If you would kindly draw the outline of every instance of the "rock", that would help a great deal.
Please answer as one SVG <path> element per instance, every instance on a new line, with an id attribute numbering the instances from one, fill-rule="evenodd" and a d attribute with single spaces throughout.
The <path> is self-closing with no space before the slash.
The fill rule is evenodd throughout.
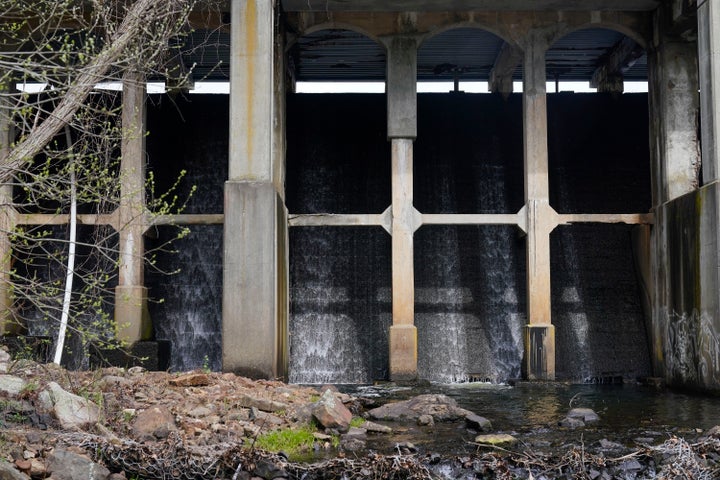
<path id="1" fill-rule="evenodd" d="M 182 375 L 175 378 L 171 378 L 168 383 L 172 386 L 186 387 L 195 386 L 195 387 L 202 386 L 206 386 L 210 384 L 210 380 L 207 374 L 201 373 L 191 373 L 189 374 Z"/>
<path id="2" fill-rule="evenodd" d="M 100 408 L 92 402 L 84 398 L 65 391 L 56 382 L 50 382 L 45 389 L 40 392 L 39 396 L 40 404 L 46 411 L 50 411 L 59 422 L 63 429 L 71 429 L 82 428 L 97 423 L 100 415 Z"/>
<path id="3" fill-rule="evenodd" d="M 433 416 L 428 414 L 424 414 L 419 416 L 417 420 L 417 424 L 420 426 L 434 426 L 434 421 Z"/>
<path id="4" fill-rule="evenodd" d="M 365 439 L 367 436 L 367 430 L 363 428 L 353 427 L 351 427 L 348 431 L 348 432 L 342 435 L 342 438 L 348 438 L 352 437 L 356 438 Z"/>
<path id="5" fill-rule="evenodd" d="M 367 421 L 361 426 L 365 429 L 370 433 L 392 434 L 392 428 L 388 427 L 388 426 L 369 421 Z"/>
<path id="6" fill-rule="evenodd" d="M 30 477 L 19 471 L 9 463 L 4 461 L 5 460 L 0 460 L 0 480 L 29 480 Z"/>
<path id="7" fill-rule="evenodd" d="M 266 427 L 279 426 L 285 423 L 283 419 L 277 416 L 270 413 L 265 412 L 252 408 L 250 415 L 251 419 L 257 424 Z"/>
<path id="8" fill-rule="evenodd" d="M 194 418 L 198 418 L 207 417 L 213 414 L 213 411 L 209 408 L 205 406 L 198 406 L 187 412 L 187 415 Z"/>
<path id="9" fill-rule="evenodd" d="M 409 442 L 398 442 L 400 443 L 396 443 L 395 448 L 398 452 L 405 455 L 410 454 L 417 453 L 418 449 L 417 448 L 413 443 Z"/>
<path id="10" fill-rule="evenodd" d="M 165 406 L 155 406 L 138 413 L 133 422 L 133 434 L 137 439 L 144 440 L 149 440 L 166 438 L 170 431 L 176 431 L 175 418 Z"/>
<path id="11" fill-rule="evenodd" d="M 351 437 L 352 438 L 342 439 L 341 442 L 341 448 L 347 451 L 353 452 L 364 449 L 366 446 L 366 442 L 359 438 Z"/>
<path id="12" fill-rule="evenodd" d="M 52 478 L 56 480 L 73 480 L 77 479 L 98 480 L 107 480 L 110 475 L 110 471 L 103 466 L 93 462 L 87 457 L 63 450 L 57 449 L 47 457 L 46 470 L 52 474 Z"/>
<path id="13" fill-rule="evenodd" d="M 100 385 L 102 389 L 107 389 L 115 387 L 128 386 L 132 385 L 132 381 L 120 376 L 110 375 L 105 375 L 100 381 Z"/>
<path id="14" fill-rule="evenodd" d="M 488 432 L 492 430 L 492 423 L 487 419 L 481 416 L 474 414 L 470 414 L 465 417 L 466 422 L 469 427 L 482 432 Z"/>
<path id="15" fill-rule="evenodd" d="M 8 375 L 2 374 L 0 377 L 0 393 L 4 392 L 11 396 L 16 396 L 20 394 L 27 385 L 27 382 L 21 378 L 12 375 Z"/>
<path id="16" fill-rule="evenodd" d="M 579 419 L 586 423 L 596 422 L 600 420 L 599 416 L 591 409 L 587 408 L 575 408 L 569 411 L 566 417 Z"/>
<path id="17" fill-rule="evenodd" d="M 434 421 L 456 421 L 464 418 L 473 413 L 458 407 L 454 399 L 441 394 L 427 394 L 414 397 L 406 401 L 391 403 L 382 406 L 369 411 L 370 418 L 378 420 L 389 420 L 393 421 L 402 420 L 416 421 L 422 415 L 429 415 L 433 417 Z"/>
<path id="18" fill-rule="evenodd" d="M 286 474 L 285 470 L 278 465 L 271 461 L 266 459 L 260 459 L 257 463 L 255 468 L 253 474 L 266 480 L 272 480 L 272 479 L 285 476 Z"/>
<path id="19" fill-rule="evenodd" d="M 347 431 L 353 414 L 345 407 L 343 403 L 339 401 L 331 390 L 326 390 L 318 401 L 313 406 L 312 413 L 314 418 L 325 428 L 334 428 L 343 431 Z"/>
<path id="20" fill-rule="evenodd" d="M 624 449 L 624 446 L 616 442 L 613 442 L 606 439 L 603 439 L 599 440 L 600 447 L 605 450 L 620 450 Z"/>
<path id="21" fill-rule="evenodd" d="M 570 429 L 580 428 L 585 426 L 585 423 L 581 420 L 577 418 L 574 418 L 566 417 L 559 422 L 559 425 L 566 428 L 572 428 Z"/>
<path id="22" fill-rule="evenodd" d="M 616 468 L 624 472 L 637 472 L 643 470 L 643 466 L 635 459 L 625 461 Z"/>
<path id="23" fill-rule="evenodd" d="M 0 348 L 0 372 L 5 373 L 8 371 L 10 362 L 11 362 L 11 357 L 9 353 L 3 348 Z"/>
<path id="24" fill-rule="evenodd" d="M 243 394 L 236 398 L 235 402 L 238 407 L 253 408 L 267 412 L 275 412 L 288 409 L 288 404 L 282 402 L 278 402 L 266 399 L 252 397 L 252 396 Z"/>
<path id="25" fill-rule="evenodd" d="M 715 426 L 706 431 L 702 437 L 703 438 L 720 438 L 720 424 L 719 426 Z"/>
<path id="26" fill-rule="evenodd" d="M 519 441 L 514 437 L 508 434 L 484 434 L 475 437 L 475 442 L 482 444 L 496 446 L 511 446 Z"/>

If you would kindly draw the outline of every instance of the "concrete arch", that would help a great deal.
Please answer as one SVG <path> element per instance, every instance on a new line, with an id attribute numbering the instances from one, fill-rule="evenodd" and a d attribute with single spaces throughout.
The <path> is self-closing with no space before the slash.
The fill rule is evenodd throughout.
<path id="1" fill-rule="evenodd" d="M 316 24 L 309 27 L 286 44 L 286 49 L 288 50 L 297 43 L 298 39 L 324 30 L 346 30 L 363 35 L 382 47 L 387 54 L 387 47 L 383 41 L 374 34 L 363 28 L 349 23 L 330 21 L 327 22 Z"/>
<path id="2" fill-rule="evenodd" d="M 515 40 L 511 38 L 509 34 L 498 29 L 488 24 L 475 21 L 463 21 L 445 25 L 435 30 L 425 33 L 419 37 L 418 49 L 422 48 L 427 41 L 449 31 L 466 28 L 467 29 L 473 29 L 482 30 L 492 34 L 514 47 L 521 48 Z"/>
<path id="3" fill-rule="evenodd" d="M 581 30 L 600 29 L 610 30 L 618 32 L 630 38 L 640 45 L 646 52 L 650 43 L 650 39 L 645 38 L 642 34 L 625 25 L 613 22 L 608 22 L 602 21 L 597 23 L 589 22 L 562 29 L 560 29 L 549 39 L 548 48 L 550 48 L 557 42 L 568 35 Z"/>

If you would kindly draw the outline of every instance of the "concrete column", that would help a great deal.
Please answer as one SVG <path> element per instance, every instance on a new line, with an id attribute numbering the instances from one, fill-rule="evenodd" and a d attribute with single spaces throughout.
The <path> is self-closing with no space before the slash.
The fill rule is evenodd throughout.
<path id="1" fill-rule="evenodd" d="M 550 233 L 556 225 L 555 213 L 549 204 L 546 81 L 545 56 L 547 45 L 542 37 L 531 34 L 525 49 L 524 62 L 523 106 L 525 186 L 527 221 L 527 266 L 528 324 L 525 331 L 526 376 L 530 379 L 555 379 L 555 366 L 554 328 L 551 323 L 550 272 Z"/>
<path id="2" fill-rule="evenodd" d="M 413 142 L 417 133 L 417 97 L 416 93 L 417 45 L 415 38 L 395 37 L 389 42 L 387 68 L 387 93 L 388 137 L 392 143 L 392 289 L 393 323 L 390 332 L 390 380 L 412 380 L 417 378 L 417 330 L 414 324 L 414 280 L 413 235 L 419 224 L 419 216 L 413 206 Z"/>
<path id="3" fill-rule="evenodd" d="M 653 161 L 653 206 L 661 205 L 692 191 L 698 187 L 698 177 L 700 165 L 700 154 L 697 122 L 699 107 L 697 59 L 695 43 L 675 41 L 664 41 L 651 52 L 649 59 L 651 150 Z"/>
<path id="4" fill-rule="evenodd" d="M 10 284 L 11 279 L 9 273 L 12 267 L 12 255 L 11 246 L 8 235 L 15 227 L 15 212 L 12 200 L 12 185 L 0 185 L 0 335 L 19 333 L 20 327 L 13 314 Z M 0 158 L 4 158 L 8 152 L 11 141 L 11 134 L 12 128 L 10 118 L 10 108 L 8 102 L 0 96 Z M 1 92 L 6 90 L 0 87 Z"/>
<path id="5" fill-rule="evenodd" d="M 703 179 L 705 184 L 711 183 L 720 177 L 720 0 L 709 0 L 700 2 L 697 12 L 698 24 L 698 52 L 701 114 L 702 166 Z"/>
<path id="6" fill-rule="evenodd" d="M 223 293 L 223 369 L 256 378 L 277 378 L 286 376 L 287 366 L 288 257 L 287 250 L 287 212 L 283 201 L 284 181 L 284 113 L 282 98 L 285 94 L 282 70 L 282 61 L 276 58 L 283 55 L 282 39 L 274 30 L 274 2 L 269 0 L 232 1 L 231 22 L 230 141 L 229 150 L 229 179 L 225 186 L 225 201 Z"/>
<path id="7" fill-rule="evenodd" d="M 121 162 L 120 167 L 121 195 L 118 211 L 119 253 L 120 259 L 118 285 L 115 290 L 115 318 L 118 338 L 131 344 L 140 340 L 149 340 L 152 336 L 152 326 L 147 305 L 147 289 L 144 285 L 144 265 L 145 195 L 146 84 L 144 76 L 136 73 L 127 73 L 123 80 L 122 126 Z"/>

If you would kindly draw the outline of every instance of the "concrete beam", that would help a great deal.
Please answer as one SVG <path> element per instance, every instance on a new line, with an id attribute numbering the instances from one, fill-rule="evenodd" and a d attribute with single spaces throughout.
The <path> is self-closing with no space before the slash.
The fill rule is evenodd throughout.
<path id="1" fill-rule="evenodd" d="M 392 259 L 392 315 L 393 323 L 390 329 L 389 348 L 390 380 L 415 380 L 417 376 L 417 332 L 414 323 L 414 232 L 419 226 L 420 216 L 413 206 L 413 141 L 417 134 L 417 42 L 416 37 L 392 36 L 388 43 L 386 87 L 387 97 L 387 135 L 391 142 L 391 179 L 392 201 L 391 209 Z"/>
<path id="2" fill-rule="evenodd" d="M 282 58 L 284 50 L 282 35 L 275 29 L 274 0 L 249 0 L 232 2 L 231 19 L 231 51 L 229 180 L 225 185 L 223 273 L 223 321 L 222 354 L 223 370 L 255 378 L 283 378 L 287 375 L 288 327 L 288 280 L 287 213 L 284 203 L 284 80 Z"/>
<path id="3" fill-rule="evenodd" d="M 386 86 L 387 96 L 387 118 L 388 138 L 407 138 L 414 139 L 417 135 L 417 40 L 412 37 L 405 37 L 393 36 L 388 45 Z"/>
<path id="4" fill-rule="evenodd" d="M 482 10 L 550 11 L 562 10 L 581 11 L 605 11 L 609 10 L 628 11 L 652 11 L 660 5 L 660 0 L 600 0 L 588 1 L 566 0 L 535 0 L 531 2 L 524 0 L 455 0 L 451 2 L 439 2 L 431 0 L 357 0 L 350 2 L 346 0 L 282 0 L 283 10 L 288 11 L 316 11 L 321 12 L 338 11 L 443 11 Z"/>
<path id="5" fill-rule="evenodd" d="M 698 133 L 699 99 L 698 90 L 699 86 L 696 50 L 697 46 L 693 42 L 670 41 L 663 40 L 649 55 L 649 82 L 650 90 L 649 97 L 651 142 L 653 205 L 657 206 L 679 197 L 696 189 L 699 184 L 699 171 L 701 167 L 700 144 Z"/>
<path id="6" fill-rule="evenodd" d="M 414 323 L 414 243 L 413 234 L 418 226 L 417 211 L 412 207 L 413 195 L 413 141 L 409 139 L 392 139 L 392 302 L 392 316 L 393 322 L 390 333 L 390 380 L 413 380 L 417 378 L 417 335 Z"/>
<path id="7" fill-rule="evenodd" d="M 236 206 L 243 211 L 226 213 L 224 236 L 222 355 L 223 370 L 254 378 L 284 378 L 287 371 L 287 322 L 288 296 L 287 289 L 287 222 L 285 206 L 273 185 L 267 182 L 230 182 L 225 185 L 226 212 L 229 206 Z"/>
<path id="8" fill-rule="evenodd" d="M 700 3 L 697 11 L 698 27 L 698 50 L 700 97 L 702 152 L 702 170 L 704 182 L 707 184 L 720 178 L 720 3 L 716 0 L 710 0 Z"/>
<path id="9" fill-rule="evenodd" d="M 152 326 L 147 305 L 147 290 L 144 285 L 144 267 L 145 197 L 146 84 L 144 76 L 136 73 L 127 73 L 123 80 L 122 129 L 121 157 L 120 170 L 121 194 L 117 217 L 118 223 L 116 227 L 119 233 L 119 262 L 118 285 L 115 290 L 115 318 L 118 338 L 131 344 L 141 340 L 149 340 L 152 336 Z"/>
<path id="10" fill-rule="evenodd" d="M 590 82 L 590 86 L 598 89 L 598 92 L 605 93 L 623 93 L 623 75 L 643 54 L 643 50 L 635 41 L 628 37 L 624 37 L 603 56 L 603 61 L 596 69 L 593 74 Z"/>
<path id="11" fill-rule="evenodd" d="M 549 204 L 546 83 L 545 53 L 547 49 L 547 40 L 538 31 L 531 31 L 524 45 L 523 120 L 526 207 L 527 221 L 527 257 L 528 325 L 525 332 L 526 358 L 525 370 L 528 378 L 551 380 L 555 377 L 554 348 L 554 330 L 551 323 L 550 268 L 550 233 L 557 224 L 557 214 Z"/>
<path id="12" fill-rule="evenodd" d="M 489 91 L 493 93 L 499 93 L 506 97 L 513 92 L 513 75 L 518 66 L 522 63 L 523 57 L 523 52 L 517 47 L 505 42 L 502 46 L 495 60 L 493 68 L 489 75 Z"/>
<path id="13" fill-rule="evenodd" d="M 381 214 L 297 214 L 289 216 L 289 227 L 308 226 L 381 226 L 391 234 L 392 216 L 392 207 L 390 207 Z"/>
<path id="14" fill-rule="evenodd" d="M 230 181 L 262 181 L 273 182 L 275 175 L 275 167 L 272 160 L 272 140 L 274 128 L 273 124 L 275 112 L 274 105 L 274 13 L 272 0 L 250 0 L 239 2 L 232 2 L 231 21 L 231 36 L 230 81 L 231 94 L 230 111 L 229 177 Z M 278 191 L 282 191 L 282 185 L 276 185 Z"/>

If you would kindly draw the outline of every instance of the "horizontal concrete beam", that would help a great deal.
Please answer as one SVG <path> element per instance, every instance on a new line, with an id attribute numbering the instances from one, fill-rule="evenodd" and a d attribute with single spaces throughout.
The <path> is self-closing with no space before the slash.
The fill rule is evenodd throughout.
<path id="1" fill-rule="evenodd" d="M 177 214 L 175 215 L 159 215 L 151 218 L 150 222 L 150 226 L 170 225 L 209 225 L 224 224 L 224 214 Z"/>
<path id="2" fill-rule="evenodd" d="M 523 232 L 527 232 L 526 223 L 526 216 L 524 207 L 518 213 L 514 214 L 422 214 L 422 225 L 517 225 Z"/>
<path id="3" fill-rule="evenodd" d="M 391 206 L 380 214 L 328 214 L 324 213 L 316 214 L 297 214 L 289 215 L 288 223 L 290 227 L 326 226 L 381 226 L 390 233 L 391 225 Z"/>
<path id="4" fill-rule="evenodd" d="M 507 10 L 530 11 L 566 10 L 579 11 L 601 11 L 605 10 L 630 11 L 653 11 L 661 4 L 659 0 L 516 0 L 455 0 L 451 2 L 440 2 L 432 0 L 356 0 L 352 1 L 342 0 L 282 0 L 283 10 L 288 11 L 317 11 L 322 12 L 333 11 L 445 11 L 480 10 Z"/>
<path id="5" fill-rule="evenodd" d="M 62 225 L 70 223 L 69 214 L 27 214 L 15 213 L 15 224 L 20 225 Z M 117 222 L 117 216 L 114 212 L 110 214 L 81 214 L 77 215 L 77 220 L 80 225 L 115 225 Z"/>
<path id="6" fill-rule="evenodd" d="M 640 214 L 636 214 L 558 214 L 558 218 L 559 224 L 565 225 L 575 223 L 613 223 L 636 224 L 654 224 L 654 216 L 652 213 Z"/>

